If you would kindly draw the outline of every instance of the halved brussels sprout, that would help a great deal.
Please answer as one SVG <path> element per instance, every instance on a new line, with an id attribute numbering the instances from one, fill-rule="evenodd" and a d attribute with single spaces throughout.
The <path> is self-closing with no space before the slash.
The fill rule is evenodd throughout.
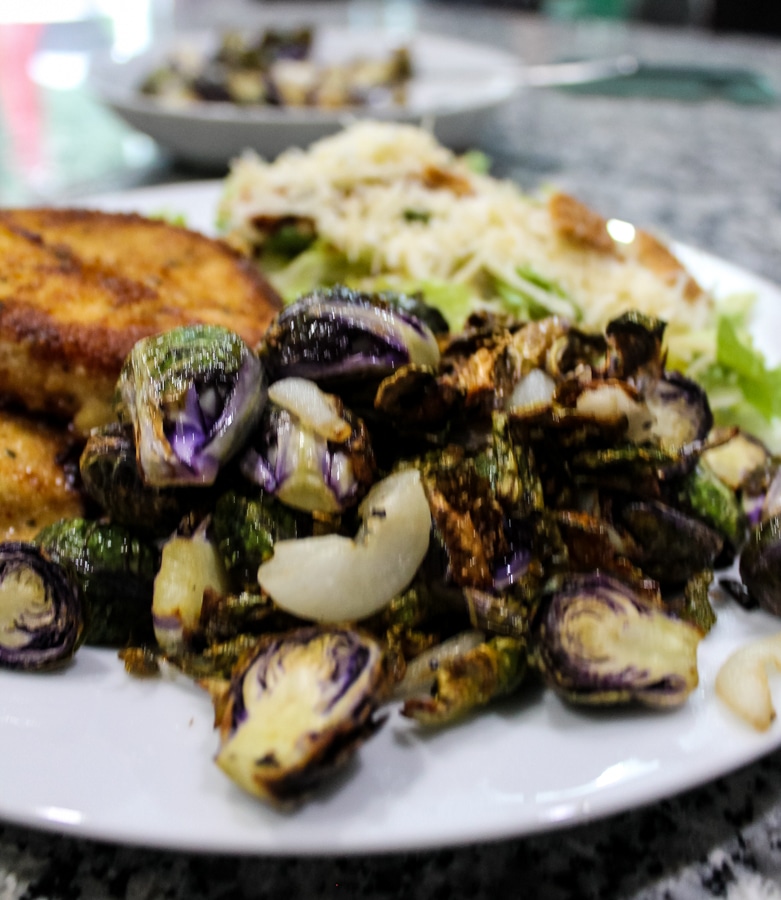
<path id="1" fill-rule="evenodd" d="M 547 683 L 567 700 L 577 703 L 611 705 L 635 701 L 652 707 L 670 707 L 682 704 L 698 684 L 697 649 L 702 633 L 699 629 L 644 601 L 626 584 L 602 572 L 566 575 L 543 599 L 534 628 L 534 657 Z"/>
<path id="2" fill-rule="evenodd" d="M 291 507 L 310 512 L 338 513 L 357 503 L 370 487 L 377 469 L 368 432 L 362 420 L 346 409 L 338 397 L 322 392 L 314 382 L 300 378 L 286 378 L 274 383 L 270 390 L 270 402 L 250 445 L 241 457 L 241 472 L 250 480 Z"/>
<path id="3" fill-rule="evenodd" d="M 385 687 L 382 651 L 373 639 L 349 629 L 308 627 L 283 635 L 261 639 L 256 649 L 233 675 L 227 701 L 219 703 L 217 723 L 221 741 L 215 763 L 238 785 L 250 793 L 278 804 L 300 800 L 335 770 L 343 766 L 363 741 L 373 734 L 382 722 L 373 718 Z"/>
<path id="4" fill-rule="evenodd" d="M 645 391 L 645 400 L 654 418 L 652 436 L 663 447 L 674 450 L 705 439 L 713 426 L 713 417 L 706 393 L 697 383 L 677 372 L 666 372 Z"/>
<path id="5" fill-rule="evenodd" d="M 348 378 L 383 377 L 408 362 L 435 366 L 439 359 L 438 343 L 430 328 L 415 316 L 403 310 L 399 304 L 388 303 L 380 294 L 366 294 L 338 286 L 330 289 L 320 289 L 306 295 L 282 311 L 267 331 L 259 352 L 272 380 L 290 376 L 301 376 L 321 383 Z"/>
<path id="6" fill-rule="evenodd" d="M 71 658 L 82 641 L 84 633 L 84 611 L 80 593 L 62 566 L 46 557 L 39 548 L 31 544 L 16 542 L 0 543 L 0 667 L 24 670 L 43 670 L 60 664 Z"/>
<path id="7" fill-rule="evenodd" d="M 210 325 L 190 325 L 143 339 L 136 344 L 125 362 L 119 381 L 121 397 L 133 424 L 139 467 L 145 481 L 154 486 L 213 483 L 222 464 L 238 451 L 260 417 L 266 398 L 265 376 L 259 360 L 239 336 L 222 327 Z"/>

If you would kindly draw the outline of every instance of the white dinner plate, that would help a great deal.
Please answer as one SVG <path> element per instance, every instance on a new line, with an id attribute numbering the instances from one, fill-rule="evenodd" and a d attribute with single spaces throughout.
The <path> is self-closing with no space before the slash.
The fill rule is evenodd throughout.
<path id="1" fill-rule="evenodd" d="M 476 147 L 486 119 L 514 95 L 519 85 L 519 58 L 505 50 L 453 38 L 418 32 L 400 38 L 394 32 L 376 29 L 323 27 L 315 30 L 315 59 L 334 63 L 372 54 L 382 57 L 400 43 L 408 47 L 415 67 L 404 105 L 334 110 L 306 108 L 240 107 L 229 103 L 201 102 L 175 108 L 138 93 L 142 79 L 169 56 L 173 48 L 185 45 L 206 50 L 217 45 L 217 33 L 200 32 L 157 43 L 144 52 L 125 61 L 116 61 L 106 54 L 96 56 L 91 65 L 89 83 L 96 96 L 132 126 L 145 133 L 180 158 L 196 164 L 223 166 L 248 147 L 270 159 L 289 146 L 305 147 L 314 140 L 338 130 L 351 120 L 364 115 L 396 121 L 431 125 L 441 143 L 458 148 Z"/>
<path id="2" fill-rule="evenodd" d="M 759 758 L 781 744 L 781 719 L 763 734 L 753 730 L 727 710 L 714 695 L 715 674 L 732 650 L 750 639 L 781 630 L 781 622 L 765 614 L 745 612 L 716 589 L 717 625 L 699 646 L 700 684 L 684 707 L 674 711 L 587 710 L 568 707 L 551 692 L 537 691 L 501 702 L 462 723 L 439 731 L 423 731 L 392 709 L 384 728 L 361 748 L 345 774 L 294 813 L 279 813 L 240 791 L 213 763 L 217 742 L 210 698 L 186 679 L 138 680 L 127 675 L 114 652 L 81 647 L 70 667 L 54 674 L 0 673 L 0 819 L 87 837 L 172 849 L 267 854 L 342 854 L 411 850 L 518 836 L 575 824 L 646 804 L 701 784 Z M 198 182 L 106 196 L 85 205 L 150 213 L 184 213 L 190 226 L 211 232 L 219 183 Z M 781 291 L 741 270 L 691 248 L 675 246 L 696 276 L 715 291 L 749 290 L 758 293 L 757 335 L 780 333 Z"/>

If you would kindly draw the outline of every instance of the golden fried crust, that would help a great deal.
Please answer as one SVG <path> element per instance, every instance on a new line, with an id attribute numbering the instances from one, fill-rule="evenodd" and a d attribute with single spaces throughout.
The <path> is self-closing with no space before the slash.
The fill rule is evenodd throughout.
<path id="1" fill-rule="evenodd" d="M 113 214 L 88 209 L 0 209 L 0 394 L 19 400 L 31 409 L 73 416 L 86 403 L 108 398 L 125 357 L 138 338 L 185 324 L 204 322 L 230 327 L 254 347 L 281 306 L 281 299 L 250 262 L 221 241 L 172 225 L 133 214 Z"/>
<path id="2" fill-rule="evenodd" d="M 683 290 L 684 298 L 689 301 L 694 301 L 702 295 L 702 288 L 688 272 L 682 264 L 662 242 L 648 232 L 637 230 L 635 242 L 637 259 L 641 264 L 652 271 L 664 281 L 670 284 L 681 283 Z"/>
<path id="3" fill-rule="evenodd" d="M 60 458 L 69 450 L 71 438 L 64 428 L 58 428 L 25 415 L 0 409 L 0 541 L 29 540 L 44 526 L 63 518 L 81 517 L 85 512 L 81 495 L 70 483 Z"/>
<path id="4" fill-rule="evenodd" d="M 553 226 L 560 236 L 585 248 L 607 254 L 615 253 L 615 245 L 607 229 L 607 221 L 576 199 L 566 194 L 556 193 L 550 197 L 548 206 Z"/>

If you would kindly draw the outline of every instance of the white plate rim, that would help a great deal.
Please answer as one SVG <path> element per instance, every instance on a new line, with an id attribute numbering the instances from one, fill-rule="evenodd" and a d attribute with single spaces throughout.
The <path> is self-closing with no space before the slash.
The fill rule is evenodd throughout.
<path id="1" fill-rule="evenodd" d="M 699 687 L 683 710 L 660 714 L 626 711 L 613 714 L 569 709 L 548 692 L 534 699 L 507 701 L 461 725 L 424 737 L 398 716 L 360 750 L 356 762 L 336 784 L 294 814 L 279 814 L 241 793 L 211 763 L 216 744 L 208 698 L 188 682 L 151 683 L 129 678 L 113 652 L 82 648 L 70 670 L 45 677 L 0 671 L 0 820 L 84 838 L 178 851 L 310 856 L 348 855 L 410 851 L 511 838 L 568 827 L 646 805 L 700 785 L 755 761 L 781 745 L 781 722 L 776 721 L 765 734 L 754 733 L 714 699 L 713 682 L 718 667 L 737 644 L 781 628 L 781 622 L 761 613 L 747 613 L 721 599 L 717 628 L 701 645 Z M 183 212 L 191 227 L 210 232 L 220 182 L 191 182 L 88 198 L 83 206 L 146 213 Z M 759 293 L 761 318 L 781 303 L 781 289 L 729 263 L 679 243 L 675 248 L 702 280 Z"/>

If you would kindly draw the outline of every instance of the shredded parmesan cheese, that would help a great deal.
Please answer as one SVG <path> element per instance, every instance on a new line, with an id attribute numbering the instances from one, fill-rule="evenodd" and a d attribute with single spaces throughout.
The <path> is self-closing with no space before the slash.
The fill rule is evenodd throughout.
<path id="1" fill-rule="evenodd" d="M 681 332 L 706 327 L 712 313 L 712 302 L 662 243 L 642 232 L 627 244 L 612 240 L 604 220 L 571 198 L 558 194 L 548 197 L 524 195 L 515 183 L 472 172 L 466 162 L 438 143 L 428 131 L 409 125 L 362 121 L 313 144 L 306 152 L 295 147 L 269 163 L 251 153 L 236 160 L 226 181 L 220 212 L 221 223 L 235 240 L 251 247 L 259 245 L 267 233 L 253 226 L 253 221 L 293 217 L 313 222 L 316 233 L 353 263 L 368 266 L 372 273 L 401 283 L 439 281 L 468 285 L 474 292 L 476 301 L 493 299 L 484 292 L 496 277 L 512 287 L 529 288 L 522 272 L 531 271 L 559 287 L 580 311 L 583 325 L 598 328 L 628 308 L 660 317 Z"/>

